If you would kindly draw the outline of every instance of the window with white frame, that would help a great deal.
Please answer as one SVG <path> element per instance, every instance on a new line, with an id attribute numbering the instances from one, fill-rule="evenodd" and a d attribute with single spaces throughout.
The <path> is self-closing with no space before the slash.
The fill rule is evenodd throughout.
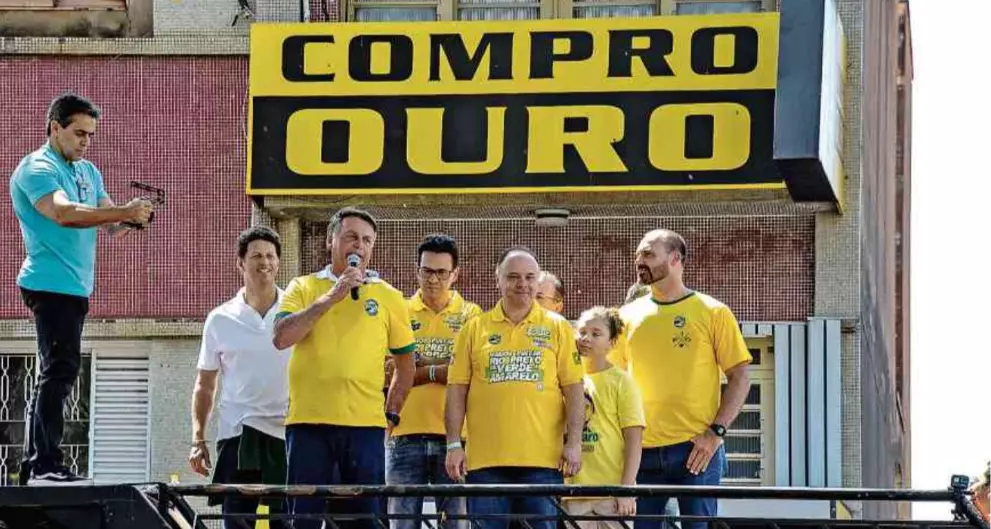
<path id="1" fill-rule="evenodd" d="M 434 21 L 438 19 L 438 2 L 434 0 L 419 1 L 415 0 L 353 0 L 347 3 L 348 12 L 346 14 L 348 20 L 363 22 L 421 21 Z"/>
<path id="2" fill-rule="evenodd" d="M 29 409 L 36 383 L 37 357 L 34 342 L 13 342 L 0 345 L 0 487 L 15 485 L 19 482 L 20 465 L 24 457 L 24 446 L 30 414 Z M 92 357 L 90 350 L 83 350 L 80 368 L 80 375 L 67 398 L 64 410 L 64 425 L 62 447 L 65 464 L 80 475 L 87 475 L 90 462 L 90 411 L 91 381 L 90 374 Z"/>
<path id="3" fill-rule="evenodd" d="M 745 338 L 754 361 L 750 367 L 751 387 L 743 407 L 736 419 L 728 429 L 725 438 L 727 461 L 726 472 L 723 479 L 724 483 L 743 486 L 761 486 L 773 485 L 774 477 L 774 363 L 772 353 L 772 340 L 768 338 Z"/>
<path id="4" fill-rule="evenodd" d="M 100 344 L 83 348 L 80 374 L 64 406 L 65 423 L 62 444 L 66 465 L 79 475 L 91 477 L 96 483 L 130 483 L 147 481 L 149 474 L 150 427 L 149 366 L 147 353 L 133 351 L 140 348 Z M 0 487 L 17 484 L 22 460 L 30 404 L 36 381 L 37 359 L 34 341 L 0 342 Z"/>
<path id="5" fill-rule="evenodd" d="M 634 18 L 659 15 L 686 15 L 740 13 L 774 11 L 778 6 L 778 0 L 709 0 L 705 1 L 697 0 L 350 0 L 340 3 L 344 8 L 344 19 L 355 21 L 422 21 L 445 20 L 520 20 L 544 18 L 603 18 L 607 17 Z"/>
<path id="6" fill-rule="evenodd" d="M 768 2 L 765 0 L 734 1 L 721 0 L 709 0 L 705 1 L 697 0 L 675 0 L 673 8 L 673 14 L 685 15 L 748 13 L 760 12 L 766 10 L 774 10 L 774 2 Z"/>

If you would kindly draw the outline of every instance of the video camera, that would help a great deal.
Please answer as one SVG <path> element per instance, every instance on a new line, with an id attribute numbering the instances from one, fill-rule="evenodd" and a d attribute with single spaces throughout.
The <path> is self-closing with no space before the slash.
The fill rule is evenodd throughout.
<path id="1" fill-rule="evenodd" d="M 164 206 L 166 201 L 165 197 L 166 193 L 164 189 L 159 188 L 146 184 L 135 181 L 130 181 L 130 187 L 152 194 L 146 198 L 156 206 Z M 145 229 L 145 225 L 129 222 L 122 222 L 123 225 L 136 229 L 141 230 Z M 153 210 L 148 221 L 149 226 L 154 219 L 155 214 Z"/>

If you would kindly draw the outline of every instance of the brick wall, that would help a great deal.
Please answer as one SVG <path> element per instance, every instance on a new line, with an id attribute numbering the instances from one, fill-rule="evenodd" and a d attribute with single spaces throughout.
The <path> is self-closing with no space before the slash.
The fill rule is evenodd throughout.
<path id="1" fill-rule="evenodd" d="M 241 284 L 234 265 L 236 234 L 250 222 L 250 203 L 244 193 L 247 58 L 205 57 L 102 57 L 6 56 L 0 63 L 0 85 L 22 87 L 0 99 L 0 115 L 5 116 L 8 133 L 0 148 L 0 172 L 8 176 L 23 156 L 44 143 L 45 114 L 49 101 L 66 88 L 92 98 L 105 112 L 88 157 L 102 170 L 109 193 L 120 203 L 135 195 L 127 186 L 134 179 L 168 190 L 167 206 L 157 214 L 152 230 L 115 241 L 101 236 L 98 251 L 96 288 L 91 307 L 91 317 L 202 317 Z M 0 318 L 27 318 L 14 282 L 25 253 L 8 192 L 0 193 L 0 244 L 5 250 L 0 257 Z"/>
<path id="2" fill-rule="evenodd" d="M 554 272 L 563 280 L 566 290 L 566 317 L 576 318 L 580 311 L 596 304 L 621 305 L 628 287 L 635 281 L 633 254 L 644 232 L 662 226 L 680 232 L 687 240 L 689 251 L 686 283 L 727 303 L 741 320 L 777 321 L 800 320 L 812 315 L 814 284 L 814 218 L 810 216 L 741 216 L 721 217 L 572 218 L 565 228 L 536 228 L 532 219 L 393 220 L 382 222 L 371 265 L 382 277 L 408 295 L 415 291 L 416 247 L 424 235 L 436 231 L 448 232 L 459 241 L 461 274 L 457 287 L 470 299 L 489 309 L 498 299 L 494 279 L 494 267 L 499 254 L 507 247 L 518 243 L 532 248 L 544 269 Z M 305 223 L 302 232 L 302 271 L 306 274 L 326 265 L 326 222 Z"/>

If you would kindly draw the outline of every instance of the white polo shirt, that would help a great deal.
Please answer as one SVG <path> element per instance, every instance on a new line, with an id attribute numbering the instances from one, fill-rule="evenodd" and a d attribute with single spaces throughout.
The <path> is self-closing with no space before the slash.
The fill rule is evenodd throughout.
<path id="1" fill-rule="evenodd" d="M 220 371 L 220 395 L 217 407 L 218 421 L 218 440 L 239 436 L 244 424 L 272 436 L 285 439 L 285 419 L 288 408 L 288 367 L 291 349 L 277 350 L 272 343 L 275 317 L 283 297 L 283 291 L 278 288 L 278 300 L 263 317 L 244 300 L 245 289 L 241 288 L 235 297 L 210 312 L 204 325 L 202 345 L 197 366 L 200 370 Z"/>

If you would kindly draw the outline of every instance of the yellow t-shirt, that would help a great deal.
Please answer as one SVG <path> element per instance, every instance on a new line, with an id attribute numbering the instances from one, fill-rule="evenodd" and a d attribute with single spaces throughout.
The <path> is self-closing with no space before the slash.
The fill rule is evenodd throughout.
<path id="1" fill-rule="evenodd" d="M 469 471 L 492 467 L 521 467 L 558 468 L 563 449 L 566 415 L 562 387 L 582 382 L 582 366 L 572 327 L 566 319 L 535 304 L 524 320 L 515 325 L 505 316 L 501 301 L 496 307 L 469 321 L 456 339 L 453 360 L 448 373 L 448 384 L 469 385 L 467 408 L 467 467 Z"/>
<path id="2" fill-rule="evenodd" d="M 643 444 L 645 448 L 666 446 L 684 442 L 707 430 L 714 420 L 720 405 L 722 373 L 742 363 L 750 363 L 752 359 L 733 313 L 726 305 L 705 294 L 694 292 L 679 300 L 668 303 L 657 302 L 650 296 L 637 299 L 621 308 L 621 315 L 626 325 L 626 341 L 629 369 L 641 393 L 647 421 Z"/>
<path id="3" fill-rule="evenodd" d="M 624 336 L 619 336 L 614 346 L 609 352 L 607 356 L 608 361 L 615 366 L 624 371 L 628 371 L 628 363 L 626 341 Z"/>
<path id="4" fill-rule="evenodd" d="M 419 290 L 409 301 L 409 308 L 412 330 L 416 338 L 418 358 L 443 365 L 449 362 L 453 352 L 454 340 L 467 321 L 481 313 L 481 308 L 475 304 L 464 300 L 458 292 L 452 292 L 451 302 L 439 313 L 435 313 L 423 303 Z M 400 424 L 392 432 L 393 436 L 416 434 L 445 435 L 444 412 L 446 397 L 446 386 L 438 383 L 429 383 L 413 387 L 410 392 L 402 410 Z"/>
<path id="5" fill-rule="evenodd" d="M 286 424 L 328 424 L 342 426 L 360 426 L 385 427 L 383 381 L 385 353 L 408 354 L 414 351 L 415 345 L 406 302 L 401 292 L 379 279 L 373 279 L 360 288 L 360 298 L 356 300 L 346 297 L 334 305 L 317 321 L 308 335 L 294 346 L 289 365 L 290 404 Z M 316 273 L 294 278 L 287 287 L 278 313 L 296 313 L 304 310 L 332 288 L 338 279 L 326 269 Z"/>
<path id="6" fill-rule="evenodd" d="M 583 433 L 582 467 L 578 475 L 569 479 L 570 483 L 582 485 L 621 485 L 624 466 L 625 440 L 622 429 L 633 427 L 644 427 L 646 423 L 641 398 L 632 377 L 625 371 L 615 365 L 605 370 L 586 375 L 584 379 L 585 397 L 585 427 Z"/>

